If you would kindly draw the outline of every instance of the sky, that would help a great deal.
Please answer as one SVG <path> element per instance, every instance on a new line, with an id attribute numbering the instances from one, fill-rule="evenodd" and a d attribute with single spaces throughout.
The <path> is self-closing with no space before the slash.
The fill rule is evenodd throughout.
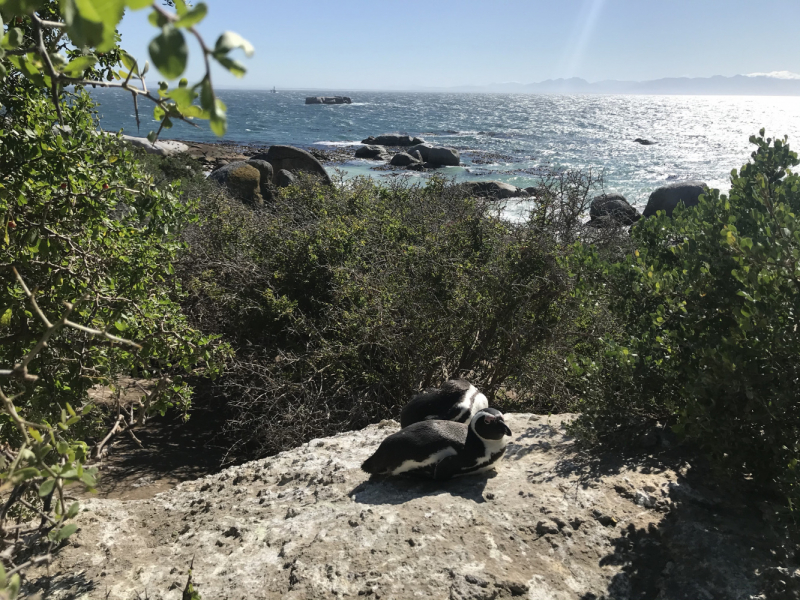
<path id="1" fill-rule="evenodd" d="M 402 3 L 379 0 L 304 0 L 297 2 L 262 0 L 206 0 L 210 13 L 198 29 L 210 46 L 222 31 L 233 30 L 248 39 L 257 50 L 251 59 L 236 51 L 249 73 L 241 80 L 216 68 L 213 79 L 217 88 L 261 89 L 272 88 L 341 91 L 364 89 L 414 89 L 511 82 L 531 83 L 553 78 L 580 77 L 592 82 L 608 79 L 641 81 L 666 77 L 692 77 L 781 72 L 800 75 L 800 0 L 406 0 Z M 120 26 L 123 47 L 141 61 L 147 59 L 147 46 L 158 30 L 148 23 L 146 10 L 126 14 Z M 193 83 L 202 76 L 202 59 L 196 42 L 192 39 L 187 77 Z"/>

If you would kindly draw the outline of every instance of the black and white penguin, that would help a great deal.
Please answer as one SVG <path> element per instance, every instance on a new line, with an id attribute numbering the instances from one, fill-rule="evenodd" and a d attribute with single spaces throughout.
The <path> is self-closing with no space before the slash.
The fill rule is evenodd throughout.
<path id="1" fill-rule="evenodd" d="M 488 401 L 485 395 L 479 392 L 475 386 L 463 379 L 453 379 L 445 382 L 440 388 L 426 390 L 414 396 L 408 404 L 402 409 L 400 419 L 401 427 L 405 428 L 411 424 L 426 420 L 435 419 L 466 423 L 479 411 L 488 407 Z"/>
<path id="2" fill-rule="evenodd" d="M 371 457 L 362 464 L 362 469 L 373 475 L 397 475 L 404 474 L 441 480 L 454 476 L 480 472 L 491 467 L 504 453 L 511 431 L 505 422 L 501 412 L 492 408 L 486 408 L 477 412 L 468 424 L 441 420 L 427 420 L 413 424 L 386 438 Z"/>

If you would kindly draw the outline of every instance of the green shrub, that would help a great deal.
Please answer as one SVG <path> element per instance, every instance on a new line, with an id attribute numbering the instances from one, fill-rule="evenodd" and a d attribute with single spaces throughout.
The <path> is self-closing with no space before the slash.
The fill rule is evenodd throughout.
<path id="1" fill-rule="evenodd" d="M 203 206 L 208 222 L 188 233 L 189 252 L 177 270 L 191 296 L 185 308 L 200 329 L 221 334 L 235 346 L 239 360 L 213 390 L 218 397 L 226 397 L 233 413 L 226 427 L 235 444 L 262 453 L 286 448 L 308 439 L 395 416 L 413 392 L 453 376 L 466 376 L 491 397 L 517 409 L 565 409 L 572 396 L 563 358 L 593 326 L 588 310 L 579 306 L 571 294 L 572 279 L 560 262 L 580 222 L 564 218 L 567 211 L 581 210 L 566 194 L 543 194 L 528 218 L 519 224 L 500 218 L 499 203 L 470 197 L 461 187 L 436 178 L 423 186 L 398 182 L 382 187 L 369 180 L 356 180 L 332 188 L 304 178 L 299 184 L 283 190 L 275 202 L 257 211 L 219 197 Z"/>
<path id="2" fill-rule="evenodd" d="M 603 296 L 623 332 L 608 344 L 607 360 L 588 372 L 584 407 L 587 417 L 584 426 L 606 433 L 633 417 L 647 417 L 672 422 L 676 431 L 697 442 L 729 469 L 747 472 L 759 480 L 775 482 L 791 496 L 796 483 L 800 413 L 798 386 L 800 374 L 800 339 L 797 334 L 797 320 L 800 309 L 800 242 L 800 178 L 790 170 L 799 162 L 785 140 L 764 139 L 764 132 L 750 140 L 757 146 L 750 163 L 731 174 L 731 191 L 726 195 L 712 189 L 695 208 L 678 208 L 671 219 L 661 214 L 638 223 L 632 233 L 637 250 L 618 263 L 604 262 L 587 252 L 585 266 L 594 273 L 593 297 Z"/>

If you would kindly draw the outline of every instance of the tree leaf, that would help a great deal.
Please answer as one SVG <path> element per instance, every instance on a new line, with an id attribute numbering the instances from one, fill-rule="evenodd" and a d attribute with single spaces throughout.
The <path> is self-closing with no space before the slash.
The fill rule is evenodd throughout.
<path id="1" fill-rule="evenodd" d="M 52 478 L 49 478 L 42 483 L 39 487 L 39 491 L 38 492 L 40 497 L 44 497 L 48 495 L 53 491 L 55 484 L 56 480 Z"/>
<path id="2" fill-rule="evenodd" d="M 99 52 L 105 52 L 111 50 L 116 43 L 116 27 L 122 18 L 125 6 L 123 0 L 61 0 L 60 6 L 68 34 L 72 42 L 79 47 L 93 47 Z"/>
<path id="3" fill-rule="evenodd" d="M 98 59 L 93 55 L 84 55 L 76 58 L 69 62 L 62 70 L 66 74 L 72 77 L 77 77 L 82 76 L 85 70 L 95 65 Z"/>
<path id="4" fill-rule="evenodd" d="M 251 57 L 254 52 L 254 48 L 251 43 L 235 32 L 227 31 L 218 37 L 215 47 L 214 53 L 217 54 L 223 55 L 234 49 L 241 48 L 247 57 Z"/>
<path id="5" fill-rule="evenodd" d="M 183 33 L 177 29 L 169 25 L 162 28 L 162 33 L 151 41 L 149 48 L 151 59 L 160 72 L 168 79 L 176 79 L 184 72 L 188 58 L 188 50 Z"/>
<path id="6" fill-rule="evenodd" d="M 235 76 L 239 78 L 243 77 L 246 73 L 246 69 L 241 63 L 226 56 L 215 56 L 216 60 L 224 67 Z"/>
<path id="7" fill-rule="evenodd" d="M 174 26 L 180 28 L 189 28 L 194 26 L 201 22 L 206 17 L 208 10 L 206 4 L 201 2 L 183 15 L 176 21 L 174 22 Z"/>

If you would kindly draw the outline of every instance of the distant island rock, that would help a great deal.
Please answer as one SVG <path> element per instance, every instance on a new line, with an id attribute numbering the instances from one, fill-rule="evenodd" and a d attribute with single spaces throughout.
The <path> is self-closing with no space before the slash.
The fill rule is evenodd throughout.
<path id="1" fill-rule="evenodd" d="M 351 104 L 352 102 L 351 98 L 346 96 L 322 96 L 318 97 L 307 97 L 304 104 Z"/>
<path id="2" fill-rule="evenodd" d="M 633 141 L 636 143 L 640 143 L 639 144 L 648 146 L 651 145 L 655 145 L 659 143 L 657 142 L 656 142 L 641 138 L 637 138 Z"/>

